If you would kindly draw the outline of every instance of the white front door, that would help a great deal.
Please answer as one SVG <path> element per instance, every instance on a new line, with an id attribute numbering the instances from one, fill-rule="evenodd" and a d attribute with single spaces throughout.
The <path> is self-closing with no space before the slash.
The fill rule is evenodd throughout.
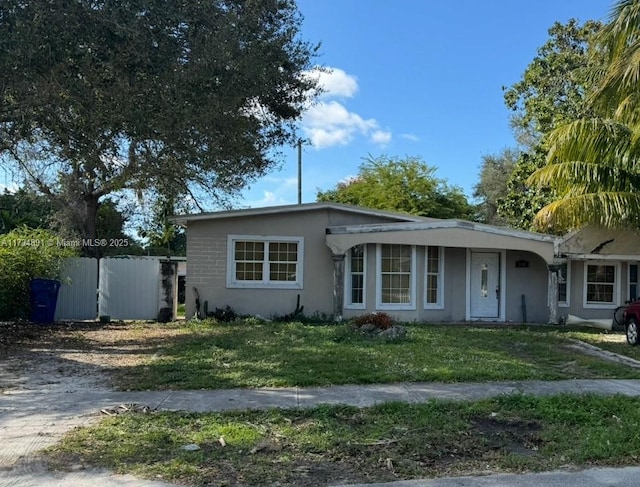
<path id="1" fill-rule="evenodd" d="M 500 254 L 493 252 L 472 252 L 471 257 L 470 280 L 470 313 L 472 319 L 499 318 L 500 302 Z"/>

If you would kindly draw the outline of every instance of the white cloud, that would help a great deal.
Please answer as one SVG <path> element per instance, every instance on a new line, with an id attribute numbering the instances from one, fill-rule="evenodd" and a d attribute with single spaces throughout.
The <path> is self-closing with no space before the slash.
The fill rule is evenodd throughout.
<path id="1" fill-rule="evenodd" d="M 420 139 L 419 137 L 413 134 L 407 133 L 405 133 L 400 135 L 402 138 L 415 142 L 419 141 Z"/>
<path id="2" fill-rule="evenodd" d="M 311 72 L 311 76 L 317 77 L 319 84 L 322 88 L 323 92 L 320 96 L 324 98 L 335 97 L 344 97 L 349 98 L 353 97 L 358 90 L 357 77 L 347 74 L 344 70 L 337 68 L 328 68 L 325 70 L 315 70 Z"/>
<path id="3" fill-rule="evenodd" d="M 359 115 L 349 111 L 340 103 L 334 100 L 326 102 L 320 102 L 309 109 L 304 116 L 302 120 L 303 129 L 313 146 L 319 149 L 336 145 L 344 145 L 350 142 L 356 134 L 368 135 L 378 129 L 378 122 L 373 119 L 364 119 Z"/>
<path id="4" fill-rule="evenodd" d="M 377 130 L 371 134 L 371 140 L 376 143 L 381 145 L 385 145 L 389 143 L 391 140 L 392 136 L 391 132 L 379 130 Z"/>
<path id="5" fill-rule="evenodd" d="M 367 119 L 356 113 L 349 111 L 343 99 L 353 97 L 358 91 L 357 78 L 338 68 L 326 68 L 326 71 L 315 70 L 309 73 L 310 76 L 317 76 L 320 84 L 324 90 L 318 102 L 309 108 L 305 113 L 301 121 L 301 126 L 306 137 L 316 149 L 349 144 L 357 135 L 368 137 L 372 142 L 383 145 L 391 141 L 391 133 L 380 130 L 378 122 L 372 118 Z M 340 101 L 334 100 L 341 97 Z"/>

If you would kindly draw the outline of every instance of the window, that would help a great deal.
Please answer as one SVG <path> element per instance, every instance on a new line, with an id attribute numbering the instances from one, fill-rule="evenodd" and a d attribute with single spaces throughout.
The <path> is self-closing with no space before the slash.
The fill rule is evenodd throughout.
<path id="1" fill-rule="evenodd" d="M 442 309 L 444 305 L 443 300 L 443 275 L 444 247 L 427 246 L 425 255 L 426 266 L 425 277 L 426 281 L 425 286 L 425 308 Z"/>
<path id="2" fill-rule="evenodd" d="M 355 246 L 350 249 L 347 255 L 346 266 L 346 280 L 345 293 L 346 291 L 345 307 L 351 309 L 365 309 L 365 273 L 366 251 L 365 245 L 361 244 Z"/>
<path id="3" fill-rule="evenodd" d="M 230 235 L 228 239 L 227 280 L 228 287 L 237 287 L 256 288 L 263 287 L 302 289 L 302 271 L 303 237 L 262 237 Z"/>
<path id="4" fill-rule="evenodd" d="M 570 261 L 565 263 L 561 264 L 560 268 L 558 272 L 558 305 L 564 307 L 568 307 L 570 304 L 570 297 L 569 293 L 570 287 Z"/>
<path id="5" fill-rule="evenodd" d="M 627 299 L 630 301 L 634 301 L 639 298 L 638 291 L 639 291 L 638 286 L 638 264 L 628 264 L 629 286 L 628 295 Z"/>
<path id="6" fill-rule="evenodd" d="M 415 247 L 406 245 L 388 244 L 380 244 L 378 248 L 378 258 L 377 302 L 379 309 L 415 309 Z"/>
<path id="7" fill-rule="evenodd" d="M 614 264 L 595 264 L 585 263 L 585 287 L 584 291 L 585 297 L 585 307 L 605 307 L 617 306 L 619 293 L 618 273 L 618 265 Z"/>

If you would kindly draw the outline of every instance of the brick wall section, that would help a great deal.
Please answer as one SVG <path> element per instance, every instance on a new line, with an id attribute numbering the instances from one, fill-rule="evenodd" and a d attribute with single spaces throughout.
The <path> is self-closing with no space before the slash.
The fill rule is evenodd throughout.
<path id="1" fill-rule="evenodd" d="M 189 261 L 193 263 L 189 267 L 187 281 L 187 286 L 204 287 L 208 288 L 222 286 L 226 286 L 226 265 L 227 243 L 226 238 L 201 236 L 197 235 L 190 236 L 187 242 L 187 253 L 189 257 Z"/>

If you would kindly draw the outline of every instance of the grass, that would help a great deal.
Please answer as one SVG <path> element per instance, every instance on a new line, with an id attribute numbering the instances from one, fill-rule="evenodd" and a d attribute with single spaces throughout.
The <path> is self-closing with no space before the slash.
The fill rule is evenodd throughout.
<path id="1" fill-rule="evenodd" d="M 475 402 L 433 402 L 417 405 L 391 403 L 363 409 L 344 406 L 323 406 L 308 410 L 283 410 L 196 414 L 176 413 L 126 414 L 104 420 L 96 426 L 75 430 L 47 454 L 52 468 L 95 466 L 156 479 L 196 485 L 284 485 L 311 486 L 350 482 L 381 482 L 402 479 L 494 472 L 517 472 L 551 470 L 562 466 L 635 465 L 640 458 L 640 399 L 620 396 L 566 395 L 540 398 L 522 395 L 511 395 Z M 198 451 L 186 451 L 181 447 L 192 444 L 198 445 Z"/>
<path id="2" fill-rule="evenodd" d="M 131 330 L 130 340 L 140 340 L 146 347 L 146 358 L 140 363 L 117 369 L 115 382 L 120 388 L 133 390 L 300 386 L 317 386 L 415 381 L 431 381 L 448 382 L 516 380 L 555 380 L 573 378 L 639 378 L 640 371 L 585 355 L 565 347 L 571 336 L 551 327 L 504 327 L 408 325 L 408 339 L 399 343 L 387 342 L 364 337 L 352 331 L 345 325 L 314 325 L 298 323 L 265 323 L 254 320 L 220 324 L 209 321 L 174 324 L 171 339 L 144 342 L 145 334 L 153 325 L 139 325 Z"/>
<path id="3" fill-rule="evenodd" d="M 567 335 L 579 340 L 592 344 L 606 350 L 635 359 L 640 361 L 640 347 L 632 346 L 627 343 L 624 333 L 617 333 L 590 331 L 569 331 Z"/>

